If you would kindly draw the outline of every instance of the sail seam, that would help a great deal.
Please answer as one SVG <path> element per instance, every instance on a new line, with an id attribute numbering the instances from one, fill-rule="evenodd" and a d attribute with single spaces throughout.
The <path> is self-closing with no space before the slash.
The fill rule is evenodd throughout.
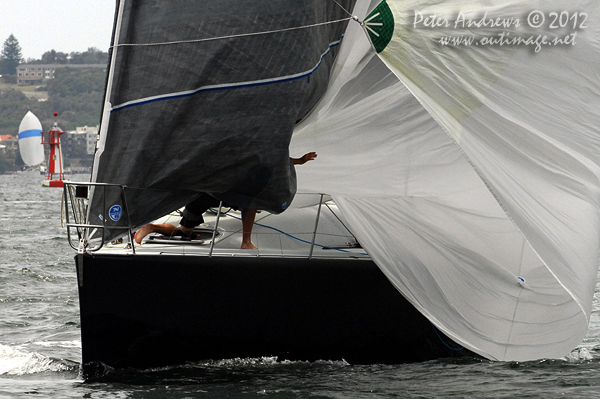
<path id="1" fill-rule="evenodd" d="M 191 96 L 203 92 L 244 88 L 286 82 L 302 79 L 311 76 L 320 66 L 325 56 L 329 54 L 331 49 L 339 45 L 342 39 L 330 43 L 327 50 L 321 54 L 320 58 L 316 65 L 309 70 L 290 75 L 273 78 L 264 79 L 252 81 L 231 83 L 204 86 L 191 90 L 148 97 L 119 104 L 112 107 L 111 112 L 117 111 L 122 109 L 146 104 L 154 102 Z"/>
<path id="2" fill-rule="evenodd" d="M 516 319 L 516 315 L 519 307 L 521 296 L 523 290 L 519 290 L 512 317 L 512 322 L 509 330 L 507 339 L 504 348 L 504 352 L 503 359 L 506 359 L 506 357 L 512 337 L 512 335 L 514 324 L 514 320 Z M 525 252 L 525 248 L 528 243 L 526 239 L 521 234 L 522 242 L 521 251 L 519 263 L 519 276 L 521 275 L 523 263 Z"/>
<path id="3" fill-rule="evenodd" d="M 254 36 L 278 33 L 296 30 L 305 29 L 348 21 L 353 18 L 350 17 L 342 19 L 324 22 L 301 26 L 268 31 L 222 36 L 210 38 L 175 41 L 152 43 L 127 43 L 117 44 L 109 47 L 113 49 L 121 47 L 136 47 L 159 46 L 182 44 L 199 43 L 203 42 L 221 40 L 244 37 Z"/>

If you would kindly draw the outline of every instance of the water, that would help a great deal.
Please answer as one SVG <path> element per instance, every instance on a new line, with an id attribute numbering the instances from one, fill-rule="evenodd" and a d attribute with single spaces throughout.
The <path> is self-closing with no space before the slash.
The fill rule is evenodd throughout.
<path id="1" fill-rule="evenodd" d="M 442 360 L 406 365 L 384 365 L 356 366 L 341 362 L 287 362 L 281 359 L 237 359 L 189 364 L 181 366 L 135 372 L 120 372 L 96 382 L 83 382 L 79 374 L 81 351 L 77 290 L 73 258 L 74 252 L 67 243 L 66 234 L 60 223 L 60 201 L 63 190 L 40 187 L 42 178 L 38 173 L 29 172 L 0 176 L 0 398 L 196 398 L 436 398 L 440 397 L 533 398 L 600 398 L 600 285 L 596 292 L 593 315 L 587 337 L 578 349 L 565 359 L 518 363 L 489 362 L 474 359 Z M 73 176 L 73 180 L 87 180 L 87 176 Z"/>

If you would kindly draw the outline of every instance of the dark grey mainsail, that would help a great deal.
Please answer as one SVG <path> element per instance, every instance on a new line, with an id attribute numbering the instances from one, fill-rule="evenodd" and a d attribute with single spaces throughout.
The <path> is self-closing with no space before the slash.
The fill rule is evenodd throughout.
<path id="1" fill-rule="evenodd" d="M 194 0 L 148 1 L 123 0 L 117 4 L 112 60 L 107 88 L 106 108 L 102 122 L 100 142 L 94 165 L 93 182 L 126 184 L 126 205 L 116 190 L 108 190 L 107 199 L 94 194 L 90 200 L 90 221 L 114 224 L 139 226 L 182 206 L 204 191 L 234 206 L 280 213 L 290 204 L 296 189 L 295 174 L 288 149 L 294 125 L 312 109 L 326 89 L 337 46 L 342 38 L 354 0 L 279 0 L 275 1 L 237 0 L 199 1 Z M 113 232 L 104 236 L 110 239 L 119 233 Z"/>

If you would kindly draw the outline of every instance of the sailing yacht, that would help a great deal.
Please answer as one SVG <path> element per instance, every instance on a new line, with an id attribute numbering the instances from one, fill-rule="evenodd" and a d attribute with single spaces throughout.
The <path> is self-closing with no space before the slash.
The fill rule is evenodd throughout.
<path id="1" fill-rule="evenodd" d="M 91 182 L 66 184 L 67 228 L 74 249 L 80 295 L 83 367 L 90 372 L 125 367 L 143 368 L 213 358 L 271 356 L 292 360 L 343 359 L 352 363 L 396 363 L 460 355 L 507 361 L 559 358 L 578 346 L 587 331 L 597 273 L 600 239 L 599 42 L 592 22 L 600 14 L 599 5 L 589 0 L 572 1 L 514 0 L 456 1 L 284 0 L 277 2 L 221 1 L 208 4 L 179 0 L 161 3 L 120 0 L 117 7 L 104 107 Z M 253 231 L 258 250 L 239 250 L 241 224 L 235 210 L 216 209 L 196 233 L 196 242 L 166 237 L 149 237 L 139 246 L 133 242 L 133 231 L 186 205 L 205 192 L 236 208 L 263 210 Z M 320 158 L 295 170 L 290 156 L 316 150 Z M 415 22 L 417 14 L 449 21 L 434 29 Z M 449 45 L 457 35 L 473 35 L 472 45 Z M 478 23 L 484 19 L 520 21 L 506 26 Z M 475 22 L 465 28 L 452 23 L 460 17 Z"/>

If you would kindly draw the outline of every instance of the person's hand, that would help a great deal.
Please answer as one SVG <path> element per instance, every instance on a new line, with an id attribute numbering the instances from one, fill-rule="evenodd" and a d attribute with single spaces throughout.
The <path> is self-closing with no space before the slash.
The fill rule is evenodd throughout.
<path id="1" fill-rule="evenodd" d="M 298 164 L 303 164 L 309 161 L 316 159 L 317 155 L 317 153 L 315 152 L 311 152 L 304 154 L 302 157 L 297 159 L 295 163 Z"/>

